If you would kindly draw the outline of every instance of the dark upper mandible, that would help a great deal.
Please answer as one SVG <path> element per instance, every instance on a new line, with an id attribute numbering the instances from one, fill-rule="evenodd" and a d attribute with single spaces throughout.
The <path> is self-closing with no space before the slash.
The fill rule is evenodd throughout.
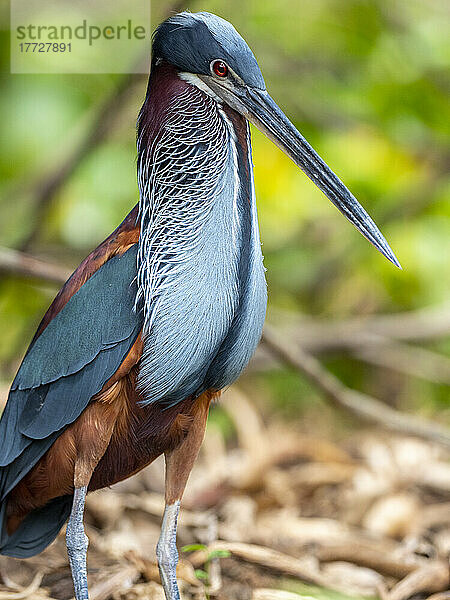
<path id="1" fill-rule="evenodd" d="M 216 59 L 222 59 L 248 86 L 265 90 L 265 83 L 256 59 L 246 42 L 229 22 L 213 14 L 205 12 L 194 13 L 182 12 L 161 23 L 154 33 L 153 42 L 153 58 L 162 58 L 180 70 L 195 74 L 210 75 L 210 62 Z"/>

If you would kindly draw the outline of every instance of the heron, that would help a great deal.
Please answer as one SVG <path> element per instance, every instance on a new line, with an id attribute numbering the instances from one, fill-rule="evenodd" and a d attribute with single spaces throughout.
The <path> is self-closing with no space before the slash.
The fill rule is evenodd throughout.
<path id="1" fill-rule="evenodd" d="M 137 120 L 137 178 L 140 200 L 116 230 L 81 263 L 54 299 L 39 326 L 13 382 L 0 424 L 0 554 L 23 558 L 38 554 L 53 541 L 67 520 L 66 541 L 76 600 L 88 600 L 87 563 L 88 540 L 84 530 L 83 517 L 87 492 L 109 486 L 138 472 L 163 454 L 165 458 L 165 506 L 156 553 L 166 600 L 178 600 L 176 531 L 181 498 L 202 441 L 211 402 L 240 375 L 250 359 L 261 336 L 266 310 L 267 294 L 256 207 L 249 122 L 253 124 L 280 147 L 345 216 L 391 263 L 400 266 L 388 243 L 362 206 L 296 129 L 268 93 L 261 71 L 249 46 L 231 24 L 214 14 L 182 12 L 161 23 L 154 32 L 150 74 L 145 98 Z"/>

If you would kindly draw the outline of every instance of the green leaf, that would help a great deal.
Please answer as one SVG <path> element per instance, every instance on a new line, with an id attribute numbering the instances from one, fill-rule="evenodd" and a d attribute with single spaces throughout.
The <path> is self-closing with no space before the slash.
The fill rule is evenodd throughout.
<path id="1" fill-rule="evenodd" d="M 195 551 L 202 550 L 206 550 L 207 546 L 203 544 L 190 544 L 192 545 L 187 545 L 182 547 L 181 549 L 183 553 L 193 552 Z"/>
<path id="2" fill-rule="evenodd" d="M 208 578 L 208 573 L 201 569 L 196 569 L 195 572 L 195 576 L 200 580 L 206 581 Z"/>
<path id="3" fill-rule="evenodd" d="M 231 555 L 230 551 L 226 550 L 217 549 L 212 551 L 208 554 L 207 563 L 215 558 L 226 558 L 230 556 Z"/>

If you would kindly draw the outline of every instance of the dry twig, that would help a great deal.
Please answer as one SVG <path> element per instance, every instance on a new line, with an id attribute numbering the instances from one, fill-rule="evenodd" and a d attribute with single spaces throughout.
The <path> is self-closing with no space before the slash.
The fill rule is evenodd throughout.
<path id="1" fill-rule="evenodd" d="M 331 561 L 344 561 L 352 563 L 372 569 L 382 574 L 400 579 L 417 570 L 418 566 L 424 566 L 427 560 L 416 557 L 409 557 L 399 556 L 400 553 L 391 547 L 394 543 L 390 543 L 370 542 L 369 540 L 359 541 L 355 535 L 351 540 L 339 543 L 333 543 L 327 544 L 326 540 L 322 540 L 316 554 L 319 560 L 324 562 Z"/>
<path id="2" fill-rule="evenodd" d="M 450 586 L 449 565 L 442 562 L 435 562 L 414 571 L 392 588 L 388 596 L 389 600 L 406 600 L 417 594 L 424 592 L 440 592 L 446 590 Z"/>
<path id="3" fill-rule="evenodd" d="M 430 350 L 411 345 L 410 342 L 438 339 L 450 334 L 450 305 L 445 305 L 396 314 L 354 318 L 338 321 L 326 321 L 315 319 L 295 319 L 290 324 L 288 333 L 284 326 L 279 330 L 306 352 L 314 355 L 344 352 L 360 360 L 410 376 L 418 377 L 438 383 L 450 383 L 450 359 Z M 252 368 L 266 368 L 271 358 L 259 350 L 252 364 Z"/>
<path id="4" fill-rule="evenodd" d="M 426 439 L 450 448 L 450 432 L 447 428 L 412 415 L 402 414 L 370 396 L 346 387 L 342 382 L 323 367 L 318 360 L 306 353 L 279 333 L 272 327 L 266 325 L 264 330 L 263 341 L 278 358 L 304 375 L 318 387 L 332 404 L 370 422 L 375 423 L 393 431 Z"/>
<path id="5" fill-rule="evenodd" d="M 89 593 L 90 600 L 106 600 L 110 598 L 113 593 L 117 593 L 130 588 L 138 580 L 140 573 L 136 567 L 128 565 L 124 565 L 118 572 L 109 575 L 109 576 L 92 587 Z"/>
<path id="6" fill-rule="evenodd" d="M 14 583 L 10 581 L 2 574 L 3 578 L 8 586 L 15 591 L 11 592 L 11 591 L 6 592 L 0 591 L 0 600 L 25 600 L 29 598 L 35 597 L 35 595 L 40 586 L 44 574 L 40 571 L 35 576 L 29 585 L 25 588 Z"/>
<path id="7" fill-rule="evenodd" d="M 319 562 L 312 556 L 297 558 L 267 547 L 244 543 L 219 541 L 209 546 L 206 551 L 199 551 L 190 556 L 190 560 L 196 567 L 205 563 L 210 552 L 216 550 L 225 550 L 237 558 L 256 565 L 324 587 L 345 593 L 350 590 L 362 596 L 370 596 L 374 594 L 379 583 L 378 579 L 371 584 L 359 585 L 354 581 L 351 586 L 343 584 L 335 569 L 334 573 L 330 568 L 329 573 L 323 572 L 319 569 Z M 353 567 L 353 572 L 357 571 L 357 567 Z M 348 565 L 347 569 L 352 566 Z"/>
<path id="8" fill-rule="evenodd" d="M 403 342 L 415 342 L 423 340 L 437 339 L 450 334 L 450 304 L 446 303 L 441 305 L 394 314 L 359 317 L 338 321 L 327 320 L 323 321 L 306 319 L 300 320 L 293 330 L 296 342 L 300 344 L 304 350 L 314 354 L 346 349 L 350 350 L 356 347 L 378 340 L 388 339 Z"/>
<path id="9" fill-rule="evenodd" d="M 268 588 L 261 588 L 253 591 L 252 600 L 314 600 L 309 596 L 305 596 L 294 593 L 281 590 L 272 589 Z"/>

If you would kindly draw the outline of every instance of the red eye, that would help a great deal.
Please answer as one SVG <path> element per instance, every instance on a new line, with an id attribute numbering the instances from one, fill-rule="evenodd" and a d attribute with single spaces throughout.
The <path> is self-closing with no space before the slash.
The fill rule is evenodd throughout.
<path id="1" fill-rule="evenodd" d="M 219 77 L 224 78 L 228 75 L 228 67 L 223 61 L 217 60 L 213 63 L 213 70 L 215 74 Z"/>

